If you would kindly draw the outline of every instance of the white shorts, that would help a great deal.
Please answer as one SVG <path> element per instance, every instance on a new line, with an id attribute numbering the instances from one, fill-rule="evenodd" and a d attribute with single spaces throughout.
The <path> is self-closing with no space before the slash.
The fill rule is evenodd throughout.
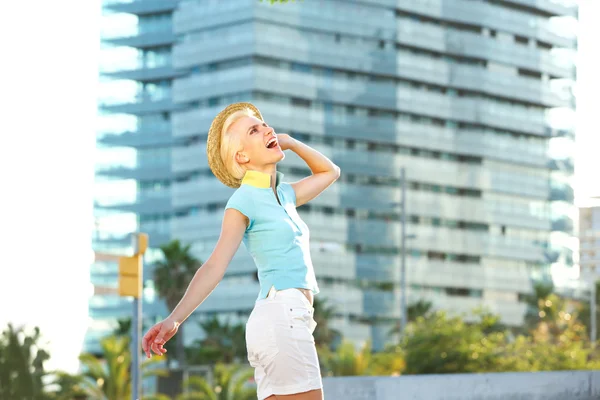
<path id="1" fill-rule="evenodd" d="M 255 377 L 258 399 L 262 400 L 272 395 L 281 395 L 294 394 L 322 388 L 322 382 L 320 368 L 313 335 L 316 324 L 313 317 L 314 309 L 303 293 L 296 289 L 289 289 L 278 291 L 272 289 L 267 298 L 258 300 L 247 322 L 246 329 L 246 341 L 249 361 L 251 366 L 255 368 Z"/>

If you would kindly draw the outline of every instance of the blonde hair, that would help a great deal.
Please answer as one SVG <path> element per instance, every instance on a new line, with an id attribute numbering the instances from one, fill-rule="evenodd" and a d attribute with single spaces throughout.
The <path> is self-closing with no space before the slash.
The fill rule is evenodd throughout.
<path id="1" fill-rule="evenodd" d="M 221 142 L 220 155 L 227 170 L 231 175 L 237 179 L 242 179 L 245 174 L 246 169 L 236 161 L 235 156 L 237 152 L 243 150 L 241 135 L 238 133 L 230 131 L 231 125 L 244 116 L 257 117 L 249 107 L 232 113 L 225 121 L 221 133 Z"/>

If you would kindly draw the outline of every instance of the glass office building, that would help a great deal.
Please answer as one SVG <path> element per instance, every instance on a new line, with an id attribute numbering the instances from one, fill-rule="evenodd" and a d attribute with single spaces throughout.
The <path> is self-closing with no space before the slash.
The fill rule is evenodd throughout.
<path id="1" fill-rule="evenodd" d="M 510 325 L 520 325 L 525 311 L 522 295 L 531 292 L 531 280 L 550 278 L 553 269 L 572 266 L 573 219 L 576 215 L 571 184 L 573 170 L 574 96 L 577 8 L 574 1 L 538 0 L 386 0 L 294 2 L 274 5 L 256 0 L 198 1 L 132 0 L 105 3 L 105 19 L 123 18 L 124 33 L 104 37 L 105 52 L 130 57 L 126 63 L 113 62 L 102 78 L 106 87 L 124 85 L 122 99 L 115 88 L 99 108 L 107 128 L 100 132 L 99 143 L 109 155 L 116 150 L 129 155 L 129 162 L 98 169 L 99 179 L 130 184 L 133 198 L 98 204 L 98 213 L 125 213 L 135 220 L 136 229 L 149 233 L 153 246 L 175 238 L 191 244 L 200 260 L 208 258 L 218 238 L 224 205 L 234 190 L 222 185 L 208 170 L 205 149 L 207 131 L 213 117 L 230 102 L 253 101 L 277 132 L 285 132 L 328 155 L 343 170 L 340 180 L 313 201 L 298 210 L 311 229 L 312 255 L 322 294 L 338 310 L 331 324 L 357 343 L 370 338 L 378 349 L 390 338 L 388 333 L 400 316 L 400 168 L 407 168 L 407 232 L 415 237 L 407 242 L 408 300 L 427 299 L 436 307 L 462 313 L 484 304 Z M 258 292 L 254 263 L 242 245 L 228 269 L 225 279 L 197 312 L 198 318 L 216 313 L 233 321 L 245 321 Z M 310 174 L 298 156 L 289 152 L 278 168 L 289 182 Z M 165 311 L 154 297 L 148 274 L 148 319 Z M 92 318 L 103 309 L 90 306 Z M 190 324 L 190 341 L 196 325 Z"/>

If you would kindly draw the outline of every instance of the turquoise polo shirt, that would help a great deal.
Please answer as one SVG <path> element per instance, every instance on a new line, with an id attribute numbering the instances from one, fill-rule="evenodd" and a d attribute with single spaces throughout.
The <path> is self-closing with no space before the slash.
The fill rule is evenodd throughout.
<path id="1" fill-rule="evenodd" d="M 319 291 L 310 254 L 308 227 L 297 213 L 295 192 L 291 184 L 282 181 L 284 174 L 276 172 L 276 190 L 280 205 L 271 186 L 271 176 L 262 172 L 249 170 L 245 175 L 240 186 L 231 196 L 224 209 L 234 208 L 246 216 L 249 222 L 242 241 L 256 264 L 260 286 L 259 299 L 265 298 L 272 286 L 277 290 L 293 288 L 309 289 L 316 295 Z"/>

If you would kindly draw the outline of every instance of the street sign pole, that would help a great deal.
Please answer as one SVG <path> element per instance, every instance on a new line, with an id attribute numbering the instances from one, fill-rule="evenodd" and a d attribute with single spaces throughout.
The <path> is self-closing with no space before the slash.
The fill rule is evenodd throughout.
<path id="1" fill-rule="evenodd" d="M 148 244 L 147 234 L 139 233 L 134 235 L 134 252 L 141 257 L 140 265 L 139 280 L 140 292 L 138 296 L 134 296 L 133 301 L 133 310 L 132 327 L 133 331 L 132 350 L 132 400 L 139 400 L 141 397 L 141 366 L 140 347 L 142 332 L 142 316 L 143 294 L 143 256 Z"/>
<path id="2" fill-rule="evenodd" d="M 597 322 L 596 299 L 596 285 L 595 274 L 592 273 L 591 297 L 590 302 L 590 312 L 591 328 L 590 334 L 591 344 L 592 348 L 595 348 L 597 337 L 596 338 L 597 326 Z"/>
<path id="3" fill-rule="evenodd" d="M 132 400 L 139 400 L 141 395 L 141 366 L 140 345 L 142 333 L 143 280 L 143 256 L 148 246 L 148 235 L 143 233 L 137 233 L 133 235 L 134 256 L 119 256 L 119 285 L 118 292 L 120 296 L 129 297 L 133 297 L 132 324 L 131 359 L 131 371 L 132 387 L 131 392 Z"/>
<path id="4" fill-rule="evenodd" d="M 406 276 L 406 172 L 404 166 L 401 169 L 401 254 L 401 272 L 400 276 L 401 280 L 400 284 L 401 288 L 401 335 L 407 327 L 407 299 Z"/>

